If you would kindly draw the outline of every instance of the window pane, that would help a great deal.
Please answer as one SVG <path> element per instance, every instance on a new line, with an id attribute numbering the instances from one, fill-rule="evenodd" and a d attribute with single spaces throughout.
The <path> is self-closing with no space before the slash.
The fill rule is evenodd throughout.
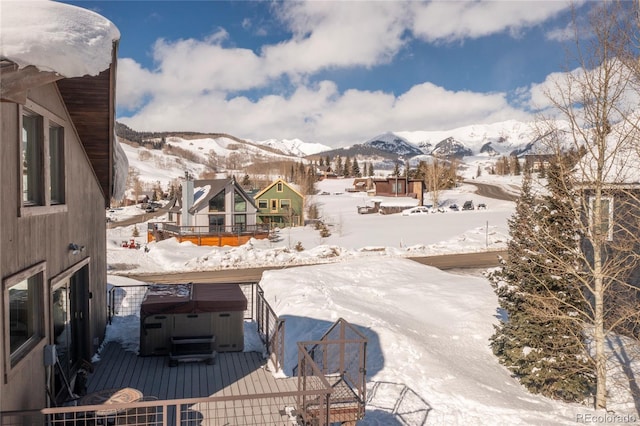
<path id="1" fill-rule="evenodd" d="M 246 212 L 247 208 L 247 204 L 245 199 L 238 193 L 234 191 L 234 211 L 239 212 Z"/>
<path id="2" fill-rule="evenodd" d="M 58 126 L 52 125 L 49 129 L 49 150 L 50 172 L 50 188 L 51 204 L 63 204 L 65 200 L 64 189 L 64 137 L 63 128 Z"/>
<path id="3" fill-rule="evenodd" d="M 267 200 L 260 199 L 259 201 L 258 199 L 258 207 L 261 209 L 266 209 L 268 207 L 268 203 Z"/>
<path id="4" fill-rule="evenodd" d="M 242 214 L 237 214 L 235 215 L 234 216 L 234 226 L 235 224 L 234 231 L 237 232 L 241 232 L 245 230 L 246 230 L 246 215 Z"/>
<path id="5" fill-rule="evenodd" d="M 70 349 L 72 345 L 72 334 L 69 307 L 70 309 L 69 298 L 69 291 L 67 286 L 63 286 L 53 292 L 53 297 L 52 312 L 53 318 L 54 340 L 57 355 L 64 373 L 67 377 L 70 375 L 72 359 L 70 355 Z M 56 395 L 62 390 L 63 380 L 56 368 L 55 383 Z"/>
<path id="6" fill-rule="evenodd" d="M 290 205 L 290 200 L 281 200 L 280 203 L 280 208 L 283 209 L 289 209 Z"/>
<path id="7" fill-rule="evenodd" d="M 225 210 L 225 195 L 224 191 L 222 191 L 209 200 L 209 211 L 217 211 L 224 212 Z"/>
<path id="8" fill-rule="evenodd" d="M 222 232 L 224 231 L 225 221 L 225 216 L 223 215 L 210 215 L 208 216 L 209 220 L 209 232 Z"/>
<path id="9" fill-rule="evenodd" d="M 10 304 L 9 309 L 10 337 L 10 351 L 12 355 L 39 332 L 39 319 L 41 315 L 40 308 L 40 299 L 39 290 L 40 274 L 13 285 L 8 288 Z"/>
<path id="10" fill-rule="evenodd" d="M 40 130 L 41 128 L 41 117 L 33 115 L 23 115 L 22 141 L 23 159 L 23 201 L 25 205 L 42 205 L 42 156 Z"/>

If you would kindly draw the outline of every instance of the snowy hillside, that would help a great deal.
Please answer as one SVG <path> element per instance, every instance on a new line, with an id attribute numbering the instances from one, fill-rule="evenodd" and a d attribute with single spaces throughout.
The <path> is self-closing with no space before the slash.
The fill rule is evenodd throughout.
<path id="1" fill-rule="evenodd" d="M 336 149 L 317 143 L 308 143 L 298 139 L 248 141 L 229 135 L 169 134 L 165 137 L 145 139 L 146 146 L 123 145 L 132 168 L 137 170 L 140 181 L 152 184 L 159 182 L 164 186 L 188 172 L 197 177 L 213 170 L 226 174 L 244 174 L 249 165 L 264 163 L 274 163 L 282 160 L 299 162 L 312 155 L 351 157 L 370 162 L 382 173 L 392 168 L 396 161 L 394 155 L 403 159 L 410 159 L 409 164 L 414 168 L 420 160 L 428 160 L 433 155 L 443 158 L 458 158 L 461 162 L 461 174 L 468 178 L 477 175 L 476 169 L 489 170 L 498 157 L 514 154 L 532 153 L 542 149 L 532 122 L 506 121 L 487 125 L 474 125 L 450 130 L 434 131 L 388 132 L 348 148 Z M 149 145 L 156 143 L 155 150 Z"/>
<path id="2" fill-rule="evenodd" d="M 299 139 L 284 139 L 282 140 L 272 139 L 261 141 L 254 141 L 252 142 L 258 145 L 267 146 L 288 155 L 300 157 L 304 157 L 310 155 L 317 154 L 331 149 L 331 147 L 318 143 L 310 143 L 304 142 Z"/>

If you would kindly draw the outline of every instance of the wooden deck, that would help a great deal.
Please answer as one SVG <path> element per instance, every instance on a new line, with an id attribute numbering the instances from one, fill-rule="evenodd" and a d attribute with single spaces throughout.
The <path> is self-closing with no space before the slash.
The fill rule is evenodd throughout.
<path id="1" fill-rule="evenodd" d="M 266 360 L 257 352 L 227 352 L 217 354 L 215 365 L 209 365 L 205 362 L 186 362 L 170 368 L 167 356 L 140 357 L 136 353 L 125 351 L 118 343 L 109 343 L 101 353 L 101 360 L 95 366 L 94 372 L 88 376 L 87 392 L 90 393 L 106 389 L 131 387 L 140 390 L 147 397 L 156 397 L 160 400 L 169 400 L 173 399 L 240 396 L 296 391 L 297 378 L 275 378 L 267 368 Z M 289 407 L 295 407 L 295 397 L 266 398 L 258 401 L 235 401 L 208 406 L 204 404 L 196 404 L 188 409 L 193 413 L 200 413 L 200 422 L 187 424 L 288 425 L 295 424 L 286 412 Z M 169 415 L 164 424 L 176 424 L 173 413 Z M 202 417 L 208 421 L 202 423 Z"/>

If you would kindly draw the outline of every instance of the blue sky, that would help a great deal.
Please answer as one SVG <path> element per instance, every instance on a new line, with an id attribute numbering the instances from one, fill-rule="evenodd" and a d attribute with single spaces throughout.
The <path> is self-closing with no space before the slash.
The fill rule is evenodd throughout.
<path id="1" fill-rule="evenodd" d="M 361 142 L 386 131 L 446 130 L 462 126 L 511 119 L 528 120 L 539 106 L 533 101 L 551 74 L 567 69 L 564 50 L 571 38 L 571 3 L 553 0 L 530 1 L 522 0 L 445 2 L 355 1 L 274 2 L 270 1 L 104 1 L 67 2 L 95 11 L 112 21 L 120 30 L 117 119 L 137 130 L 224 132 L 252 140 L 295 139 L 338 147 Z M 591 4 L 577 1 L 578 13 L 584 14 Z"/>

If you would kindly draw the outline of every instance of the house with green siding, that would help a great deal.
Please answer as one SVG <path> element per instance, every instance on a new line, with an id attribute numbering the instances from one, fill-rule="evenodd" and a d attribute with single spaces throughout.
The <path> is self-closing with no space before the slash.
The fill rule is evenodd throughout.
<path id="1" fill-rule="evenodd" d="M 302 226 L 304 222 L 304 196 L 290 185 L 281 179 L 278 179 L 254 196 L 255 203 L 258 208 L 257 215 L 257 224 L 268 224 L 271 228 L 291 226 Z"/>

